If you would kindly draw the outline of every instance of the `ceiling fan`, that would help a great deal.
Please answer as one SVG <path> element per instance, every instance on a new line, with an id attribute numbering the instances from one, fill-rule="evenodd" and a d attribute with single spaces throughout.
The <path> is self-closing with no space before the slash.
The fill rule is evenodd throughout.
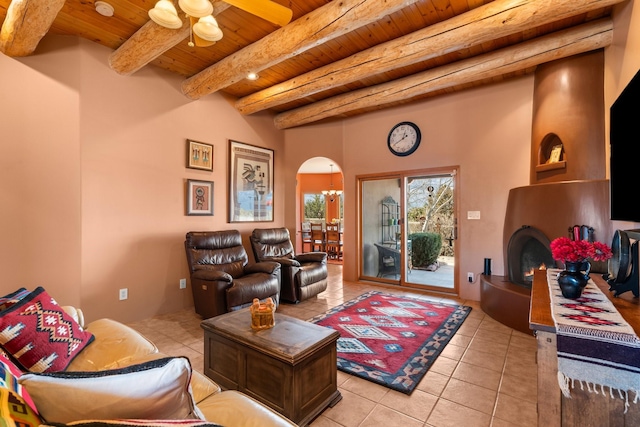
<path id="1" fill-rule="evenodd" d="M 209 0 L 179 0 L 178 4 L 181 10 L 189 17 L 190 21 L 192 36 L 195 41 L 195 45 L 201 47 L 209 46 L 221 39 L 223 35 L 215 19 L 212 15 L 213 6 Z M 222 0 L 222 1 L 280 26 L 288 24 L 292 18 L 292 10 L 271 0 Z M 173 1 L 169 0 L 159 0 L 149 12 L 149 17 L 156 23 L 166 28 L 175 29 L 181 28 L 183 23 L 178 14 Z M 188 45 L 193 46 L 193 40 Z"/>

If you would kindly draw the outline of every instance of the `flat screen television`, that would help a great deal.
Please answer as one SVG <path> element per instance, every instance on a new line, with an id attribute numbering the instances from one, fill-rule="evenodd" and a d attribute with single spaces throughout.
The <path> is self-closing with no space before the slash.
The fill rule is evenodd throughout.
<path id="1" fill-rule="evenodd" d="M 640 134 L 637 129 L 640 124 L 640 71 L 638 71 L 610 108 L 610 219 L 635 222 L 640 222 L 640 210 L 637 206 L 637 196 L 640 173 Z"/>

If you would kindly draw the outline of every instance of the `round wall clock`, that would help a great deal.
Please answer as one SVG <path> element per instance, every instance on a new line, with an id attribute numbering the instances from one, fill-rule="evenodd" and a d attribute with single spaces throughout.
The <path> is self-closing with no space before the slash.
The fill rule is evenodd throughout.
<path id="1" fill-rule="evenodd" d="M 394 155 L 401 156 L 407 156 L 413 153 L 419 146 L 421 139 L 421 133 L 419 127 L 415 124 L 411 122 L 400 122 L 393 127 L 389 133 L 387 140 L 389 149 Z"/>

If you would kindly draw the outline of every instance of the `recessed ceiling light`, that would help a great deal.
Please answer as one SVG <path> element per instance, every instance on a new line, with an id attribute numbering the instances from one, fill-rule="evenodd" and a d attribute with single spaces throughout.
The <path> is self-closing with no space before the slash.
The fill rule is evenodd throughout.
<path id="1" fill-rule="evenodd" d="M 101 15 L 108 17 L 110 17 L 114 15 L 114 8 L 110 4 L 103 1 L 96 1 L 95 4 L 95 8 L 97 12 Z"/>
<path id="2" fill-rule="evenodd" d="M 247 74 L 247 79 L 250 80 L 257 80 L 259 77 L 257 73 L 251 72 Z"/>

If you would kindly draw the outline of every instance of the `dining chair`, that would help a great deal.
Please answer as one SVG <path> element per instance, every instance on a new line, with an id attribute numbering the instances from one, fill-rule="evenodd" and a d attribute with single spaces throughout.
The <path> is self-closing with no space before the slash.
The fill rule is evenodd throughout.
<path id="1" fill-rule="evenodd" d="M 321 223 L 311 223 L 311 229 L 312 251 L 316 251 L 316 247 L 319 252 L 326 252 L 325 238 L 325 234 Z"/>
<path id="2" fill-rule="evenodd" d="M 342 259 L 342 243 L 341 234 L 339 228 L 339 224 L 327 223 L 326 226 L 326 237 L 325 242 L 326 246 L 326 250 L 330 258 L 337 259 Z"/>
<path id="3" fill-rule="evenodd" d="M 302 250 L 302 252 L 305 252 L 305 245 L 309 245 L 309 252 L 312 251 L 313 246 L 313 243 L 311 231 L 311 223 L 307 221 L 301 223 Z"/>

